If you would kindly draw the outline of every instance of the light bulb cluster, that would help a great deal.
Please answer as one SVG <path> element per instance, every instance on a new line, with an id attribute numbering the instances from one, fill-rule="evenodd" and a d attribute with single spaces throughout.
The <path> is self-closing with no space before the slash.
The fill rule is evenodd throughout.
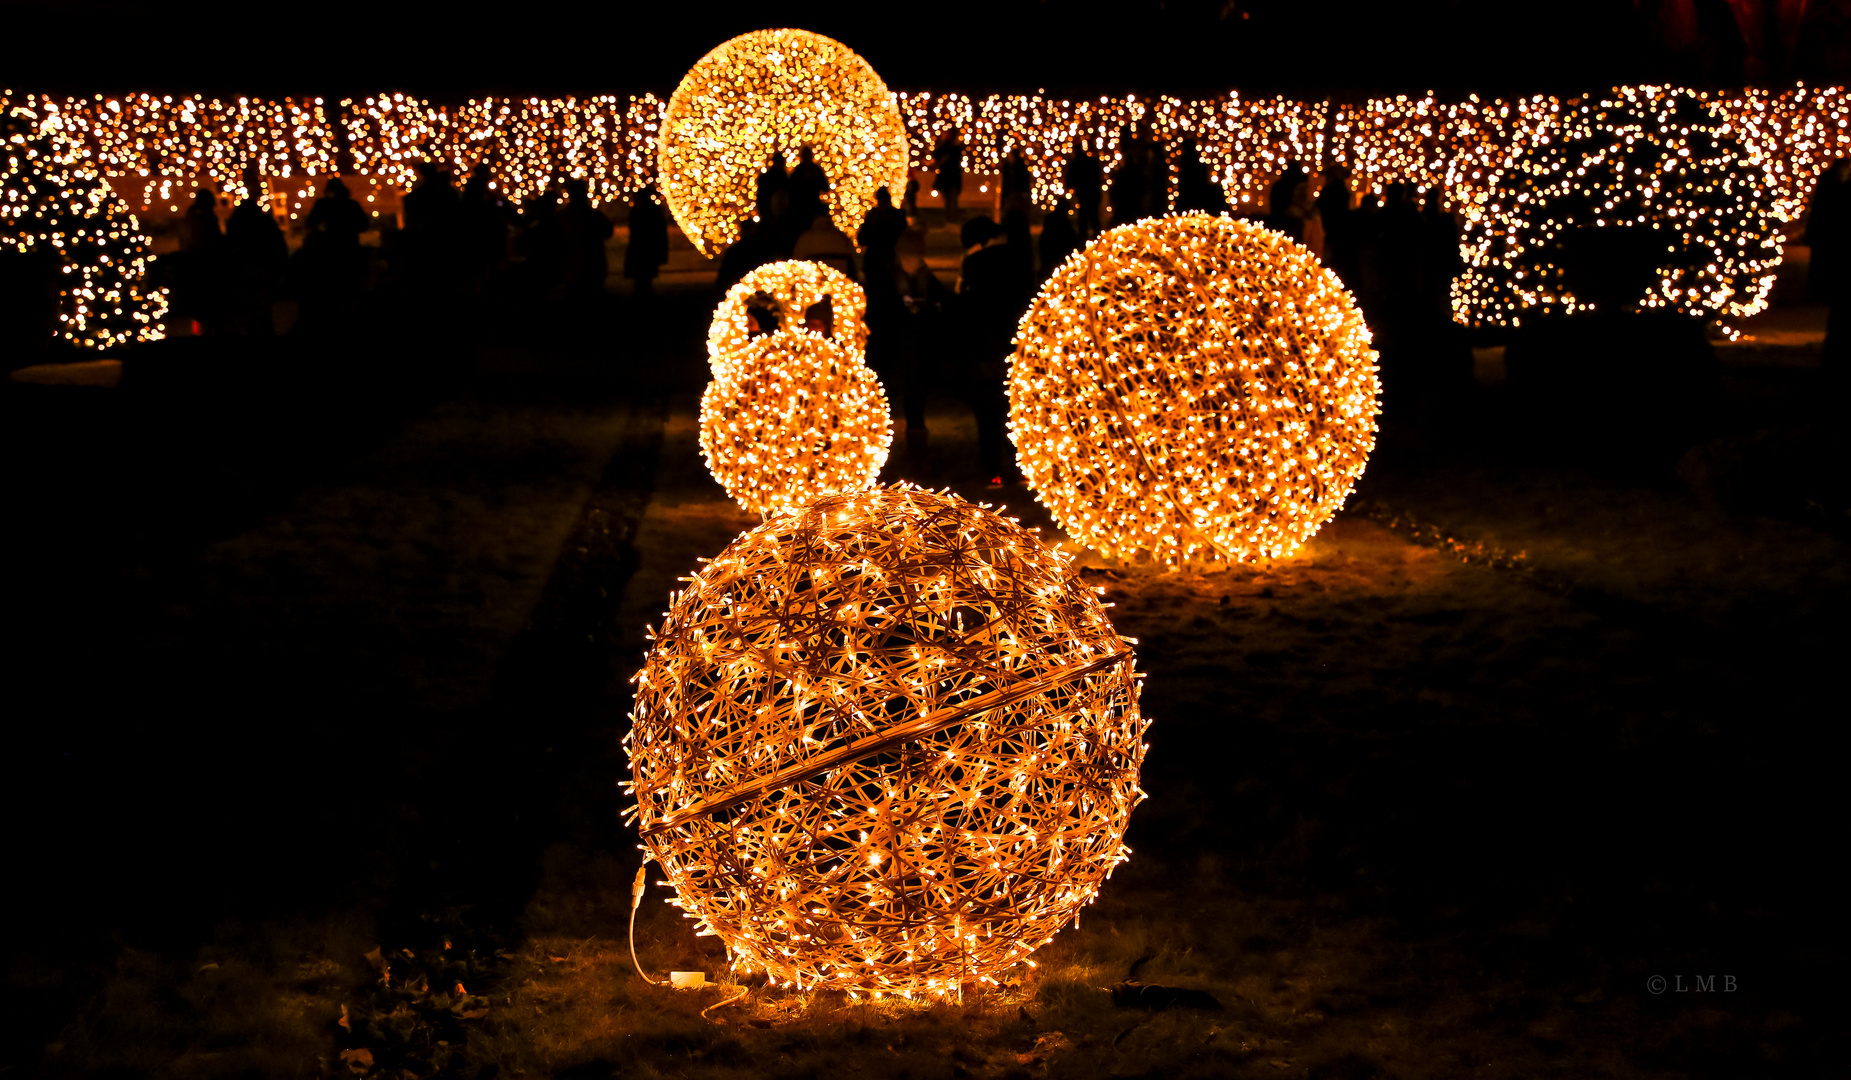
<path id="1" fill-rule="evenodd" d="M 859 286 L 834 269 L 818 263 L 788 260 L 760 267 L 732 288 L 716 310 L 707 340 L 714 377 L 702 397 L 698 440 L 711 474 L 745 510 L 765 514 L 784 512 L 830 494 L 871 488 L 888 456 L 892 438 L 890 407 L 878 377 L 866 363 L 865 295 Z"/>
<path id="2" fill-rule="evenodd" d="M 151 244 L 133 213 L 84 156 L 81 145 L 66 136 L 62 113 L 53 110 L 41 115 L 23 106 L 11 106 L 0 119 L 0 251 L 51 253 L 58 300 L 56 336 L 77 347 L 101 349 L 127 343 L 157 340 L 164 335 L 161 323 L 168 310 L 166 291 L 145 286 Z"/>
<path id="3" fill-rule="evenodd" d="M 1765 308 L 1782 255 L 1778 197 L 1765 162 L 1699 94 L 1666 88 L 1639 87 L 1567 104 L 1552 104 L 1541 136 L 1524 144 L 1492 179 L 1485 203 L 1467 205 L 1463 245 L 1467 268 L 1452 283 L 1454 315 L 1460 322 L 1519 325 L 1525 318 L 1592 310 L 1593 299 L 1575 295 L 1566 269 L 1578 229 L 1633 229 L 1656 255 L 1656 283 L 1637 301 L 1639 308 L 1677 311 L 1699 317 L 1743 318 Z"/>
<path id="4" fill-rule="evenodd" d="M 280 214 L 303 214 L 323 178 L 340 171 L 363 201 L 377 204 L 412 185 L 419 160 L 438 160 L 455 174 L 488 164 L 497 191 L 517 205 L 545 195 L 562 176 L 587 180 L 594 203 L 627 198 L 657 179 L 660 155 L 687 162 L 672 178 L 703 251 L 714 252 L 752 210 L 753 178 L 777 152 L 812 142 L 833 182 L 830 216 L 851 236 L 879 183 L 900 195 L 908 166 L 929 173 L 935 146 L 946 135 L 961 140 L 965 170 L 988 176 L 1016 149 L 1030 168 L 1032 201 L 1047 210 L 1066 195 L 1065 167 L 1077 152 L 1098 156 L 1108 175 L 1125 160 L 1125 138 L 1154 141 L 1166 157 L 1173 201 L 1178 167 L 1192 150 L 1206 163 L 1236 213 L 1264 212 L 1268 187 L 1291 162 L 1314 173 L 1335 164 L 1352 170 L 1358 190 L 1381 195 L 1392 182 L 1441 192 L 1448 205 L 1484 230 L 1529 240 L 1522 160 L 1552 151 L 1586 112 L 1618 99 L 1658 112 L 1701 101 L 1723 125 L 1704 137 L 1738 142 L 1740 158 L 1765 170 L 1764 181 L 1729 182 L 1732 202 L 1700 212 L 1738 218 L 1720 228 L 1681 219 L 1679 244 L 1700 246 L 1708 279 L 1668 278 L 1660 292 L 1666 306 L 1733 320 L 1766 303 L 1753 268 L 1764 252 L 1750 234 L 1766 220 L 1789 223 L 1800 216 L 1818 173 L 1851 150 L 1851 96 L 1840 86 L 1700 93 L 1668 87 L 1630 87 L 1581 98 L 1544 96 L 1443 102 L 1431 94 L 1342 103 L 1222 95 L 1205 98 L 1130 95 L 1072 99 L 1036 94 L 974 96 L 931 92 L 891 94 L 847 47 L 796 31 L 767 31 L 728 43 L 697 67 L 706 94 L 678 121 L 690 140 L 660 140 L 669 105 L 653 95 L 479 99 L 448 106 L 401 93 L 343 100 L 136 94 L 59 97 L 0 91 L 0 111 L 23 106 L 36 116 L 56 116 L 70 147 L 133 205 L 177 212 L 191 185 L 209 183 L 242 200 L 244 167 L 255 167 Z M 1557 295 L 1551 289 L 1493 290 L 1479 282 L 1458 295 L 1457 318 L 1495 322 L 1519 319 L 1523 295 Z M 1467 245 L 1485 275 L 1498 269 Z M 771 46 L 766 35 L 787 35 L 792 47 Z M 1746 189 L 1763 204 L 1732 199 Z M 1702 185 L 1701 169 L 1682 178 Z"/>
<path id="5" fill-rule="evenodd" d="M 1031 488 L 1069 534 L 1111 557 L 1171 564 L 1284 556 L 1293 553 L 1341 508 L 1373 450 L 1380 387 L 1369 332 L 1343 284 L 1306 249 L 1280 233 L 1225 215 L 1187 214 L 1146 220 L 1109 230 L 1055 270 L 1020 322 L 1008 383 L 1011 436 Z"/>
<path id="6" fill-rule="evenodd" d="M 869 334 L 866 322 L 866 295 L 861 286 L 841 272 L 819 261 L 793 259 L 774 262 L 755 268 L 731 288 L 716 309 L 710 325 L 707 346 L 711 369 L 717 375 L 732 367 L 750 348 L 757 335 L 804 325 L 808 313 L 827 308 L 829 336 L 840 350 L 859 357 L 864 356 Z"/>
<path id="7" fill-rule="evenodd" d="M 798 988 L 941 995 L 968 982 L 993 984 L 1075 917 L 1129 852 L 1122 840 L 1131 810 L 1145 797 L 1138 784 L 1146 732 L 1131 641 L 1117 635 L 1074 559 L 998 513 L 951 495 L 899 486 L 828 497 L 744 533 L 676 593 L 640 672 L 628 736 L 630 810 L 648 855 L 662 867 L 686 916 L 728 945 L 736 972 L 761 972 Z"/>
<path id="8" fill-rule="evenodd" d="M 896 206 L 908 180 L 906 131 L 893 95 L 865 60 L 838 41 L 800 29 L 754 31 L 727 41 L 702 58 L 681 81 L 666 107 L 657 148 L 657 173 L 664 198 L 687 238 L 704 254 L 714 256 L 737 239 L 740 222 L 755 214 L 757 178 L 780 156 L 794 162 L 801 148 L 808 147 L 831 182 L 823 195 L 830 218 L 841 232 L 853 238 L 883 185 Z"/>

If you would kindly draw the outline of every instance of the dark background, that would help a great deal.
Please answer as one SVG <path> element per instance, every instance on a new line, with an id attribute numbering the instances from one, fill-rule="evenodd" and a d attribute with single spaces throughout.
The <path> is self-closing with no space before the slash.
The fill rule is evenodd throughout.
<path id="1" fill-rule="evenodd" d="M 1844 81 L 1851 66 L 1845 31 L 1851 9 L 1843 0 L 1561 0 L 1549 4 L 1430 0 L 1391 4 L 1273 0 L 1141 0 L 1061 2 L 1010 0 L 972 5 L 825 3 L 777 7 L 733 2 L 701 3 L 695 29 L 683 4 L 573 3 L 499 9 L 419 0 L 384 8 L 241 6 L 225 14 L 126 1 L 0 0 L 0 21 L 9 33 L 4 79 L 19 89 L 83 92 L 159 89 L 261 95 L 374 93 L 387 87 L 442 98 L 488 93 L 668 92 L 702 52 L 737 34 L 769 26 L 795 26 L 837 37 L 862 52 L 893 87 L 997 91 L 1221 92 L 1357 95 L 1435 90 L 1443 94 L 1570 93 L 1617 83 L 1667 81 L 1702 86 Z"/>

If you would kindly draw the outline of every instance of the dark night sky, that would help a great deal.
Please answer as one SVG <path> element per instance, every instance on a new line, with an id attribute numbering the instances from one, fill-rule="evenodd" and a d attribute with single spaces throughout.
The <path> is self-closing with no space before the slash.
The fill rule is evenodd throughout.
<path id="1" fill-rule="evenodd" d="M 1655 48 L 1651 21 L 1629 0 L 1565 0 L 1547 5 L 1441 0 L 1359 4 L 1255 0 L 985 1 L 957 4 L 826 3 L 795 5 L 689 2 L 505 5 L 493 16 L 473 5 L 416 0 L 379 6 L 332 6 L 248 5 L 231 14 L 188 15 L 186 6 L 110 0 L 0 0 L 8 40 L 0 79 L 17 88 L 76 91 L 154 89 L 261 94 L 352 94 L 392 88 L 443 98 L 486 92 L 666 92 L 703 52 L 736 33 L 769 25 L 798 26 L 838 37 L 862 52 L 895 88 L 1092 91 L 1242 91 L 1298 93 L 1575 91 L 1625 81 L 1692 78 L 1690 61 Z"/>

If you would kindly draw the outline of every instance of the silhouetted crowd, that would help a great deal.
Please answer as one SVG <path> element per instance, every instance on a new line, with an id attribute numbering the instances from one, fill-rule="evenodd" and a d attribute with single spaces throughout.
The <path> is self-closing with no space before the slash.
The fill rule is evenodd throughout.
<path id="1" fill-rule="evenodd" d="M 1221 183 L 1194 152 L 1172 163 L 1158 143 L 1127 138 L 1109 178 L 1098 156 L 1075 154 L 1059 178 L 1068 195 L 1046 214 L 1033 209 L 1034 177 L 1020 150 L 1009 154 L 978 208 L 966 204 L 962 144 L 949 137 L 934 146 L 932 186 L 961 252 L 955 283 L 947 286 L 926 263 L 928 221 L 919 208 L 921 183 L 914 179 L 896 201 L 884 187 L 851 240 L 829 213 L 830 179 L 807 146 L 789 163 L 777 158 L 757 177 L 755 213 L 720 259 L 716 283 L 722 292 L 759 265 L 785 258 L 816 259 L 862 283 L 867 293 L 868 357 L 904 413 L 907 446 L 916 452 L 926 445 L 926 401 L 936 393 L 962 399 L 976 420 L 982 469 L 999 483 L 1017 478 L 1006 435 L 1005 371 L 1015 326 L 1044 278 L 1102 229 L 1171 211 L 1230 212 Z M 279 332 L 272 315 L 280 298 L 296 301 L 295 334 L 333 335 L 354 324 L 368 294 L 379 294 L 437 326 L 458 320 L 471 301 L 486 296 L 568 312 L 591 312 L 605 299 L 613 218 L 592 203 L 584 180 L 561 180 L 548 196 L 518 207 L 500 193 L 483 165 L 460 186 L 440 166 L 426 162 L 399 215 L 370 213 L 337 178 L 325 183 L 301 224 L 301 243 L 293 253 L 255 174 L 222 226 L 218 195 L 201 188 L 184 218 L 178 256 L 159 260 L 177 319 L 205 334 L 261 336 Z M 1450 319 L 1450 283 L 1460 269 L 1457 226 L 1435 191 L 1419 194 L 1398 185 L 1357 198 L 1343 170 L 1328 170 L 1317 180 L 1290 164 L 1251 215 L 1318 252 L 1357 298 L 1376 337 L 1390 397 L 1427 398 L 1468 381 L 1471 361 L 1465 337 Z M 631 199 L 621 271 L 645 297 L 669 256 L 669 220 L 653 188 Z"/>
<path id="2" fill-rule="evenodd" d="M 453 176 L 427 161 L 397 215 L 370 213 L 338 178 L 327 180 L 300 225 L 300 243 L 294 253 L 254 171 L 244 179 L 247 193 L 221 221 L 220 196 L 209 187 L 197 190 L 180 226 L 179 252 L 156 261 L 159 283 L 169 286 L 173 320 L 196 333 L 217 336 L 267 336 L 286 330 L 310 338 L 353 329 L 367 295 L 380 294 L 411 315 L 453 321 L 464 304 L 492 295 L 519 303 L 554 305 L 567 312 L 593 310 L 604 300 L 610 268 L 607 248 L 616 228 L 610 216 L 592 204 L 584 180 L 562 179 L 548 195 L 519 208 L 497 191 L 487 166 L 478 166 L 458 191 Z M 668 256 L 668 221 L 652 188 L 633 196 L 624 271 L 647 294 Z M 292 326 L 278 326 L 278 300 L 296 302 Z"/>

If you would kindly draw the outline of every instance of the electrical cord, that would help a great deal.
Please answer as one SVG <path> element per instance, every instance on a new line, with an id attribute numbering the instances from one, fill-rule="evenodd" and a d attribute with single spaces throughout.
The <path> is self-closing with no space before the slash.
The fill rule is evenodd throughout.
<path id="1" fill-rule="evenodd" d="M 643 972 L 637 959 L 634 940 L 635 921 L 646 887 L 646 876 L 647 859 L 639 868 L 633 883 L 632 896 L 632 909 L 629 922 L 629 944 L 633 963 L 639 976 L 649 985 L 663 985 L 651 979 Z"/>

